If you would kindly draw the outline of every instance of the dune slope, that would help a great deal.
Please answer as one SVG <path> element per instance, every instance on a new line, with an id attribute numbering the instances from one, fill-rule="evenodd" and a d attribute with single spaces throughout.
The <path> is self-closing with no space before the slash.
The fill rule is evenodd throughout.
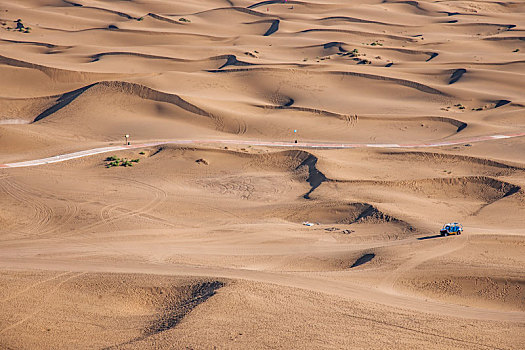
<path id="1" fill-rule="evenodd" d="M 282 348 L 467 349 L 525 349 L 525 94 L 525 3 L 518 1 L 279 0 L 125 1 L 78 0 L 0 0 L 0 349 Z M 62 162 L 13 168 L 4 165 L 88 150 L 88 154 Z M 441 237 L 438 230 L 446 222 L 461 222 L 463 235 Z M 105 147 L 106 153 L 91 154 L 89 150 Z M 133 147 L 123 147 L 126 133 Z"/>

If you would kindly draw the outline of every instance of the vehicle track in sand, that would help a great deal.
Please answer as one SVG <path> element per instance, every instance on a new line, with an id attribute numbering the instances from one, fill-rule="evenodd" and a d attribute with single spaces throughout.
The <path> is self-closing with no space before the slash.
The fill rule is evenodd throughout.
<path id="1" fill-rule="evenodd" d="M 98 272 L 139 273 L 178 276 L 186 276 L 224 278 L 238 279 L 302 289 L 325 294 L 339 296 L 386 306 L 426 313 L 432 310 L 432 314 L 467 319 L 517 322 L 521 323 L 525 322 L 525 312 L 497 310 L 465 306 L 404 294 L 392 294 L 378 288 L 372 288 L 355 284 L 350 281 L 334 281 L 318 276 L 311 276 L 277 273 L 265 271 L 229 268 L 186 265 L 178 265 L 159 263 L 152 265 L 142 263 L 109 266 L 102 263 L 83 262 L 73 262 L 67 266 L 73 271 L 84 272 Z M 21 258 L 7 258 L 0 260 L 0 268 L 36 268 L 59 271 L 63 269 L 63 261 L 56 262 L 38 258 L 33 259 Z"/>
<path id="2" fill-rule="evenodd" d="M 71 273 L 72 272 L 63 272 L 65 273 L 60 273 L 54 276 L 45 279 L 34 283 L 24 288 L 18 292 L 13 295 L 6 298 L 2 300 L 0 300 L 0 304 L 13 300 L 23 294 L 29 291 L 34 288 L 38 287 L 38 286 L 46 283 Z"/>
<path id="3" fill-rule="evenodd" d="M 430 260 L 450 254 L 466 246 L 469 239 L 469 235 L 453 236 L 445 244 L 441 244 L 428 248 L 423 248 L 416 250 L 414 256 L 409 259 L 400 266 L 389 273 L 387 277 L 382 280 L 379 285 L 379 288 L 389 293 L 398 293 L 395 289 L 395 284 L 403 275 Z"/>
<path id="4" fill-rule="evenodd" d="M 125 201 L 115 203 L 107 205 L 101 208 L 99 214 L 100 220 L 71 231 L 71 232 L 63 237 L 77 236 L 81 233 L 87 233 L 81 237 L 91 236 L 94 234 L 85 231 L 105 225 L 113 225 L 117 230 L 116 223 L 133 217 L 139 217 L 165 225 L 172 227 L 174 227 L 174 225 L 167 221 L 149 214 L 147 214 L 163 203 L 168 198 L 168 193 L 159 187 L 148 184 L 137 180 L 133 180 L 119 177 L 110 177 L 119 181 L 126 182 L 134 186 L 139 186 L 143 188 L 149 193 L 149 192 L 153 193 L 153 198 L 144 205 L 134 210 L 121 206 Z M 121 211 L 117 214 L 112 214 L 113 211 Z"/>
<path id="5" fill-rule="evenodd" d="M 51 297 L 50 296 L 57 292 L 61 286 L 71 280 L 79 277 L 87 273 L 85 272 L 79 272 L 72 275 L 61 281 L 48 293 L 42 298 L 42 304 L 38 307 L 21 319 L 0 330 L 0 335 L 19 326 L 34 317 L 45 309 L 47 300 Z M 63 274 L 57 277 L 65 276 Z M 71 271 L 67 274 L 72 273 Z"/>
<path id="6" fill-rule="evenodd" d="M 100 224 L 107 224 L 115 226 L 115 222 L 123 220 L 123 219 L 137 216 L 166 225 L 171 226 L 173 225 L 162 219 L 146 214 L 157 207 L 165 201 L 168 196 L 168 193 L 160 187 L 151 185 L 137 180 L 133 180 L 120 177 L 111 177 L 121 182 L 126 182 L 134 186 L 138 186 L 143 188 L 148 192 L 153 194 L 153 199 L 143 206 L 135 210 L 129 209 L 121 205 L 129 201 L 123 201 L 111 204 L 106 206 L 101 209 L 100 214 L 101 219 Z M 115 211 L 121 212 L 118 214 L 111 214 Z"/>
<path id="7" fill-rule="evenodd" d="M 35 232 L 45 233 L 45 228 L 51 220 L 53 215 L 53 210 L 37 197 L 31 195 L 31 193 L 25 188 L 15 182 L 13 178 L 5 178 L 0 184 L 0 190 L 1 190 L 16 201 L 32 210 L 31 216 L 27 222 L 21 223 L 16 223 L 12 229 L 12 232 L 16 232 L 19 236 L 34 237 Z"/>
<path id="8" fill-rule="evenodd" d="M 54 238 L 54 234 L 62 233 L 61 238 L 76 236 L 82 233 L 84 238 L 89 235 L 88 230 L 106 225 L 111 225 L 113 229 L 118 230 L 117 223 L 130 218 L 137 217 L 170 227 L 176 227 L 172 223 L 149 213 L 164 202 L 169 195 L 166 191 L 156 186 L 150 185 L 140 181 L 116 177 L 110 177 L 121 182 L 125 182 L 136 187 L 141 187 L 148 193 L 152 193 L 154 197 L 144 205 L 136 209 L 130 209 L 122 205 L 127 201 L 122 201 L 103 206 L 99 214 L 100 220 L 88 224 L 65 232 L 59 231 L 80 213 L 80 206 L 64 197 L 58 198 L 66 202 L 64 212 L 54 226 L 48 224 L 57 216 L 55 211 L 44 203 L 41 198 L 43 193 L 35 191 L 14 182 L 12 178 L 4 177 L 0 183 L 0 191 L 5 193 L 17 201 L 31 208 L 33 213 L 28 223 L 16 223 L 9 228 L 11 232 L 16 232 L 18 237 L 1 240 L 4 242 L 25 240 Z M 45 191 L 46 196 L 57 197 Z M 113 214 L 116 210 L 120 213 Z"/>

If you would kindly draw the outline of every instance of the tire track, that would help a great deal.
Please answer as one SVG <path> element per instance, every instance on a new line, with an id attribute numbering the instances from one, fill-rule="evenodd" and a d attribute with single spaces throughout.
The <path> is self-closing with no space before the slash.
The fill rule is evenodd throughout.
<path id="1" fill-rule="evenodd" d="M 24 228 L 23 232 L 18 234 L 27 238 L 44 237 L 57 232 L 73 219 L 77 215 L 80 210 L 77 204 L 70 200 L 53 195 L 53 194 L 40 189 L 38 191 L 32 190 L 25 185 L 20 185 L 13 181 L 7 181 L 7 186 L 0 183 L 0 187 L 14 199 L 34 209 L 34 214 L 28 224 L 19 223 L 18 225 Z M 63 201 L 65 201 L 64 213 L 60 217 L 53 225 L 49 225 L 53 218 L 57 218 L 57 212 L 38 198 L 41 198 L 43 195 Z"/>
<path id="2" fill-rule="evenodd" d="M 34 198 L 25 190 L 19 185 L 14 182 L 12 177 L 11 179 L 4 179 L 3 184 L 0 184 L 0 187 L 11 197 L 25 206 L 32 208 L 32 215 L 28 223 L 19 223 L 14 227 L 22 227 L 25 229 L 20 232 L 15 232 L 19 235 L 24 236 L 30 236 L 36 232 L 41 232 L 42 228 L 46 226 L 50 222 L 52 214 L 52 210 L 46 205 Z M 20 228 L 15 228 L 16 231 L 20 231 Z"/>
<path id="3" fill-rule="evenodd" d="M 392 272 L 380 282 L 379 288 L 389 293 L 397 293 L 394 288 L 397 281 L 405 274 L 409 271 L 414 269 L 428 261 L 446 255 L 463 248 L 467 245 L 469 239 L 469 235 L 462 235 L 460 236 L 450 237 L 454 240 L 450 240 L 448 246 L 438 245 L 432 249 L 428 250 L 420 250 L 410 259 Z"/>
<path id="4" fill-rule="evenodd" d="M 76 273 L 73 275 L 60 282 L 48 293 L 44 296 L 40 307 L 36 309 L 32 312 L 26 315 L 25 317 L 18 321 L 13 323 L 10 325 L 0 330 L 0 335 L 1 335 L 8 331 L 13 329 L 26 322 L 37 315 L 37 314 L 41 312 L 45 309 L 47 300 L 51 297 L 50 296 L 56 293 L 62 285 L 75 278 L 77 278 L 87 273 L 85 271 L 80 273 Z"/>
<path id="5" fill-rule="evenodd" d="M 463 344 L 472 345 L 485 348 L 500 350 L 507 350 L 506 348 L 502 348 L 477 342 L 469 341 L 454 337 L 447 336 L 431 332 L 424 331 L 404 326 L 397 324 L 379 320 L 377 319 L 344 313 L 347 316 L 353 318 L 362 320 L 381 325 L 399 329 L 416 333 L 418 334 L 430 336 Z"/>
<path id="6" fill-rule="evenodd" d="M 67 236 L 78 235 L 78 234 L 97 227 L 105 225 L 116 225 L 116 223 L 125 219 L 138 216 L 147 219 L 155 221 L 168 226 L 174 227 L 174 225 L 162 219 L 147 214 L 163 203 L 168 198 L 168 192 L 159 187 L 142 182 L 137 180 L 133 180 L 120 177 L 110 177 L 111 179 L 115 179 L 121 182 L 126 182 L 135 186 L 140 186 L 149 192 L 153 192 L 154 198 L 138 209 L 132 210 L 120 206 L 123 202 L 114 203 L 103 207 L 99 213 L 100 220 L 96 222 L 79 228 L 74 230 Z M 124 212 L 113 216 L 112 217 L 111 212 L 119 209 Z M 88 234 L 88 236 L 92 236 L 92 234 Z"/>
<path id="7" fill-rule="evenodd" d="M 43 284 L 61 277 L 71 273 L 72 272 L 65 272 L 54 276 L 35 283 L 25 288 L 13 295 L 5 299 L 1 300 L 0 299 L 0 303 L 4 303 L 12 300 L 23 294 L 28 291 L 38 286 Z"/>

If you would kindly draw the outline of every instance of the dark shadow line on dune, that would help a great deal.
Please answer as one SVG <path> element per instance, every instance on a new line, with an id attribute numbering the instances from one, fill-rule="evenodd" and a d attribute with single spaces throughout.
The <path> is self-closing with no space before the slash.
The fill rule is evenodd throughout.
<path id="1" fill-rule="evenodd" d="M 496 104 L 494 108 L 498 108 L 508 104 L 512 102 L 509 100 L 499 100 Z"/>
<path id="2" fill-rule="evenodd" d="M 330 117 L 334 117 L 351 123 L 354 123 L 358 121 L 358 115 L 346 115 L 332 112 L 324 110 L 305 107 L 294 106 L 295 100 L 289 97 L 289 101 L 282 105 L 275 106 L 273 105 L 253 105 L 256 107 L 264 109 L 281 110 L 289 110 L 301 112 L 307 112 L 322 116 Z"/>
<path id="3" fill-rule="evenodd" d="M 328 180 L 325 175 L 316 168 L 316 163 L 317 165 L 318 158 L 311 154 L 308 155 L 308 156 L 296 169 L 306 166 L 308 169 L 309 177 L 305 180 L 310 184 L 311 188 L 307 193 L 303 195 L 303 198 L 310 199 L 310 194 L 324 182 Z"/>
<path id="4" fill-rule="evenodd" d="M 72 46 L 61 46 L 43 42 L 31 41 L 12 40 L 6 39 L 0 39 L 0 41 L 5 42 L 19 44 L 27 44 L 44 47 L 52 49 L 56 48 L 60 48 L 69 49 L 74 47 Z"/>
<path id="5" fill-rule="evenodd" d="M 409 5 L 419 10 L 424 12 L 428 12 L 429 11 L 420 6 L 419 2 L 414 0 L 401 0 L 403 1 L 397 0 L 383 0 L 382 2 L 383 4 L 387 3 L 398 4 L 400 3 Z"/>
<path id="6" fill-rule="evenodd" d="M 139 84 L 121 81 L 101 81 L 58 96 L 51 96 L 54 98 L 58 98 L 58 103 L 47 109 L 35 118 L 33 122 L 35 122 L 47 117 L 71 103 L 85 91 L 97 85 L 123 92 L 135 95 L 141 98 L 158 102 L 165 102 L 179 107 L 191 113 L 206 117 L 212 119 L 219 127 L 222 123 L 221 118 L 210 113 L 187 101 L 178 95 L 159 91 Z"/>
<path id="7" fill-rule="evenodd" d="M 439 55 L 438 53 L 432 53 L 431 52 L 430 57 L 425 61 L 428 62 L 433 59 Z"/>
<path id="8" fill-rule="evenodd" d="M 467 71 L 466 69 L 462 68 L 458 69 L 456 69 L 452 74 L 449 81 L 449 84 L 453 84 L 457 82 Z"/>
<path id="9" fill-rule="evenodd" d="M 227 56 L 226 62 L 221 66 L 217 69 L 221 69 L 228 66 L 254 66 L 255 64 L 250 63 L 238 60 L 236 56 L 234 55 L 227 55 L 226 58 Z"/>
<path id="10" fill-rule="evenodd" d="M 513 37 L 515 36 L 511 36 L 507 37 L 488 37 L 481 40 L 496 41 L 507 41 L 514 40 L 525 41 L 525 36 L 519 36 Z"/>
<path id="11" fill-rule="evenodd" d="M 293 98 L 289 98 L 289 101 L 284 104 L 283 107 L 291 107 L 294 103 L 295 102 Z"/>
<path id="12" fill-rule="evenodd" d="M 191 13 L 191 15 L 200 15 L 212 12 L 228 10 L 228 11 L 231 10 L 243 13 L 250 15 L 259 17 L 263 17 L 280 18 L 280 17 L 274 14 L 265 13 L 252 10 L 246 7 L 234 6 L 230 6 L 232 7 L 221 7 L 209 9 L 202 11 Z M 177 14 L 166 14 L 164 15 L 171 16 L 177 16 Z"/>
<path id="13" fill-rule="evenodd" d="M 369 254 L 365 254 L 356 260 L 350 267 L 351 268 L 357 267 L 366 263 L 372 260 L 375 256 L 375 254 L 373 253 L 367 253 Z"/>
<path id="14" fill-rule="evenodd" d="M 251 5 L 246 8 L 251 9 L 256 8 L 258 7 L 267 5 L 278 4 L 295 4 L 299 3 L 295 1 L 290 1 L 286 2 L 285 0 L 268 0 L 266 1 L 262 1 Z"/>
<path id="15" fill-rule="evenodd" d="M 58 103 L 47 109 L 38 115 L 33 121 L 33 123 L 45 118 L 50 115 L 67 106 L 79 96 L 83 93 L 90 88 L 96 84 L 92 84 L 87 86 L 86 86 L 70 92 L 64 94 L 58 99 Z"/>
<path id="16" fill-rule="evenodd" d="M 486 179 L 491 180 L 494 182 L 491 187 L 495 189 L 501 189 L 506 191 L 501 197 L 493 199 L 488 201 L 471 214 L 473 216 L 478 215 L 482 210 L 491 205 L 503 199 L 511 196 L 517 193 L 521 190 L 520 186 L 510 183 L 494 179 L 487 177 L 483 177 Z"/>
<path id="17" fill-rule="evenodd" d="M 294 33 L 295 34 L 310 33 L 314 32 L 331 33 L 341 33 L 371 37 L 382 37 L 397 40 L 407 41 L 412 42 L 417 42 L 418 40 L 412 37 L 395 35 L 380 33 L 367 32 L 354 30 L 339 29 L 333 28 L 314 28 L 312 29 L 308 29 L 299 31 Z"/>
<path id="18" fill-rule="evenodd" d="M 348 51 L 343 48 L 342 49 L 342 45 L 346 43 L 340 42 L 329 42 L 324 44 L 323 45 L 323 49 L 328 49 L 333 47 L 337 47 L 340 53 L 341 52 L 346 52 Z M 317 45 L 315 45 L 311 47 L 317 47 Z"/>
<path id="19" fill-rule="evenodd" d="M 516 186 L 514 187 L 513 187 L 506 192 L 502 198 L 508 197 L 512 195 L 518 193 L 516 192 L 520 191 L 521 187 L 520 186 Z"/>
<path id="20" fill-rule="evenodd" d="M 442 13 L 448 15 L 446 16 L 450 16 L 461 15 L 461 13 L 457 12 L 439 11 L 436 13 Z"/>
<path id="21" fill-rule="evenodd" d="M 214 281 L 204 283 L 197 288 L 192 293 L 191 299 L 183 303 L 177 303 L 173 305 L 169 305 L 160 319 L 156 320 L 151 326 L 146 329 L 145 335 L 150 336 L 173 328 L 177 326 L 187 314 L 188 314 L 197 306 L 216 294 L 216 291 L 224 286 L 224 282 Z"/>
<path id="22" fill-rule="evenodd" d="M 376 24 L 388 26 L 402 27 L 403 25 L 396 24 L 377 21 L 371 20 L 367 20 L 354 17 L 342 16 L 329 16 L 331 17 L 326 17 L 319 19 L 316 20 L 319 21 L 323 21 L 336 20 L 348 22 L 353 23 L 359 23 Z"/>
<path id="23" fill-rule="evenodd" d="M 466 128 L 469 125 L 466 123 L 461 123 L 463 124 L 459 125 L 456 131 L 458 133 Z"/>
<path id="24" fill-rule="evenodd" d="M 309 74 L 319 74 L 348 76 L 357 77 L 374 80 L 386 81 L 401 85 L 421 91 L 426 93 L 447 96 L 449 95 L 439 90 L 418 82 L 385 76 L 365 73 L 345 71 L 326 71 L 318 72 L 310 71 Z M 252 71 L 257 72 L 270 71 L 283 72 L 286 70 L 281 68 L 259 67 L 255 67 L 253 68 L 240 68 L 224 70 L 208 70 L 205 72 L 216 73 L 229 73 L 250 72 Z"/>
<path id="25" fill-rule="evenodd" d="M 183 24 L 175 20 L 153 13 L 152 14 L 151 12 L 146 15 L 154 19 L 172 24 L 180 25 L 184 25 Z"/>
<path id="26" fill-rule="evenodd" d="M 166 61 L 170 61 L 178 63 L 184 63 L 199 62 L 225 60 L 227 61 L 221 66 L 216 69 L 221 69 L 228 66 L 257 66 L 258 64 L 251 63 L 239 60 L 237 58 L 235 55 L 228 54 L 198 59 L 193 60 L 173 57 L 153 55 L 149 54 L 145 54 L 136 52 L 103 52 L 105 53 L 100 53 L 90 56 L 92 62 L 90 63 L 100 61 L 101 58 L 112 56 L 130 56 L 148 59 L 162 60 Z"/>
<path id="27" fill-rule="evenodd" d="M 83 4 L 76 3 L 68 0 L 61 0 L 65 3 L 75 7 L 80 7 L 97 10 L 114 14 L 124 18 L 132 20 L 135 19 L 139 19 L 122 12 L 108 9 L 100 7 L 81 5 Z"/>
<path id="28" fill-rule="evenodd" d="M 271 25 L 269 29 L 267 31 L 263 36 L 269 36 L 273 34 L 278 31 L 280 22 L 280 20 L 274 20 Z"/>
<path id="29" fill-rule="evenodd" d="M 137 337 L 122 343 L 103 348 L 105 350 L 121 348 L 123 346 L 128 345 L 147 339 L 147 338 L 168 330 L 175 328 L 183 319 L 186 316 L 198 306 L 206 301 L 211 297 L 215 295 L 217 290 L 225 286 L 225 283 L 218 281 L 213 281 L 211 282 L 205 282 L 198 286 L 193 291 L 190 299 L 181 303 L 176 303 L 166 306 L 164 312 L 159 319 L 155 320 L 149 327 L 145 329 L 143 335 Z"/>
<path id="30" fill-rule="evenodd" d="M 401 155 L 399 154 L 408 155 L 423 156 L 431 158 L 434 157 L 441 157 L 447 159 L 458 160 L 462 162 L 471 162 L 475 164 L 480 164 L 484 166 L 488 166 L 495 167 L 503 169 L 516 170 L 525 170 L 525 169 L 514 165 L 510 165 L 505 163 L 484 158 L 480 158 L 471 156 L 460 155 L 454 154 L 446 154 L 434 152 L 414 151 L 401 152 L 397 151 L 387 151 L 385 152 L 381 152 L 381 154 L 390 155 Z"/>

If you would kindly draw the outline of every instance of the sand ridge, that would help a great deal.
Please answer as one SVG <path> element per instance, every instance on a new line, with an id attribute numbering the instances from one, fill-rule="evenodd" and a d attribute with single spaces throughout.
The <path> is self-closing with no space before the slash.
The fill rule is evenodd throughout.
<path id="1" fill-rule="evenodd" d="M 205 0 L 201 1 L 0 0 L 0 177 L 0 349 L 282 348 L 467 349 L 524 349 L 525 188 L 524 59 L 525 4 L 514 1 L 442 1 L 426 0 L 294 1 Z M 439 228 L 446 222 L 460 221 L 466 230 L 459 236 L 440 237 Z M 130 134 L 131 145 L 124 144 L 124 134 Z"/>

